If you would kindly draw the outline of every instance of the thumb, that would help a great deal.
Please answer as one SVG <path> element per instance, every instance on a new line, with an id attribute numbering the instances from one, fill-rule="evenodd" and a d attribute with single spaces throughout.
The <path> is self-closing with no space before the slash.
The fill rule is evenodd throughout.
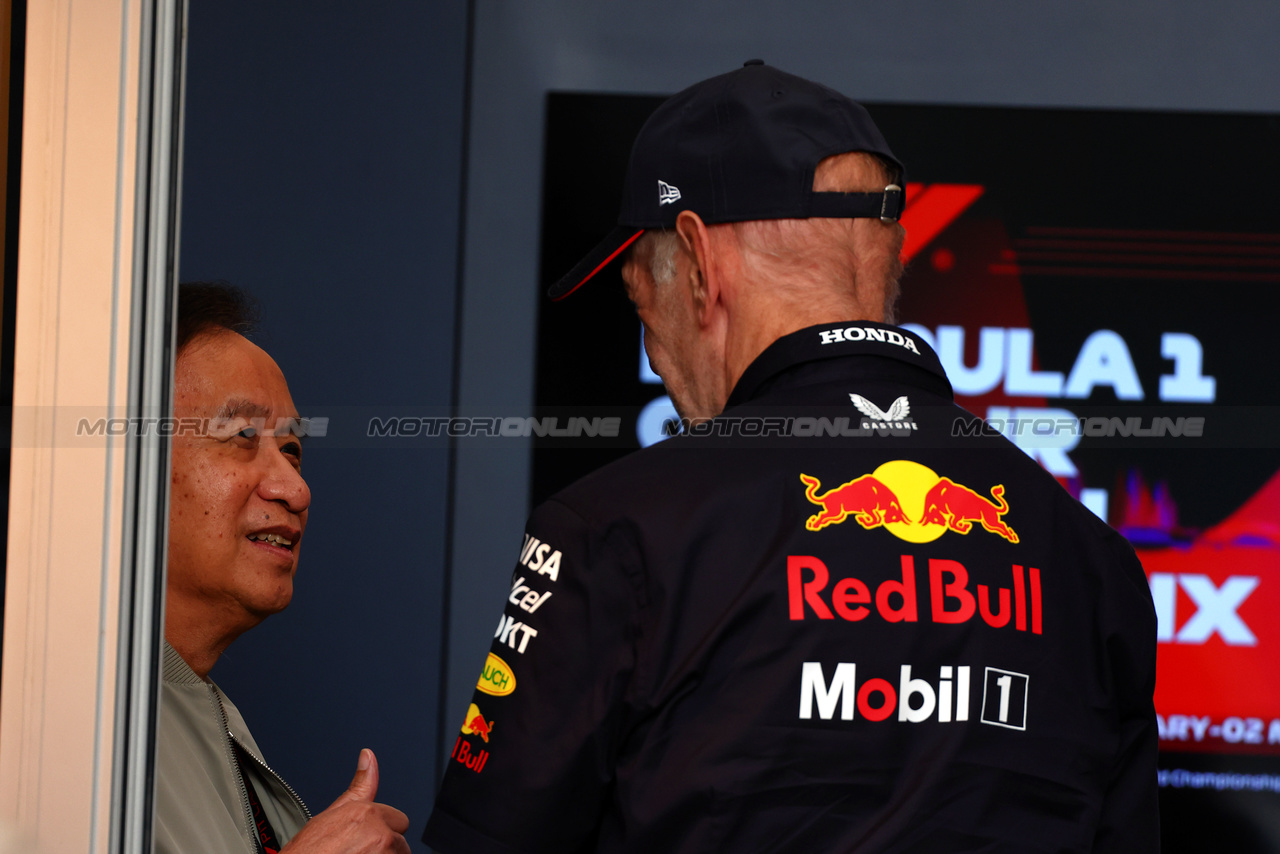
<path id="1" fill-rule="evenodd" d="M 357 770 L 348 788 L 339 799 L 373 802 L 375 798 L 379 783 L 379 772 L 377 760 L 372 750 L 366 748 L 361 751 L 358 762 Z"/>

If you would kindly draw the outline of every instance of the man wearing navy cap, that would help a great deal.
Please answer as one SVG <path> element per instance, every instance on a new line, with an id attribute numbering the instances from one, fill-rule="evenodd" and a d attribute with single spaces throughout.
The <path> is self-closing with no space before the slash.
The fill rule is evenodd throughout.
<path id="1" fill-rule="evenodd" d="M 616 258 L 645 329 L 645 347 L 684 421 L 686 434 L 638 452 L 573 484 L 533 512 L 488 659 L 455 745 L 424 840 L 441 852 L 1145 852 L 1158 850 L 1154 716 L 1155 618 L 1145 578 L 1132 549 L 1011 443 L 985 433 L 954 403 L 944 371 L 927 343 L 891 323 L 899 266 L 902 169 L 864 109 L 839 93 L 754 61 L 674 95 L 654 112 L 633 146 L 618 229 L 550 291 L 565 298 Z"/>

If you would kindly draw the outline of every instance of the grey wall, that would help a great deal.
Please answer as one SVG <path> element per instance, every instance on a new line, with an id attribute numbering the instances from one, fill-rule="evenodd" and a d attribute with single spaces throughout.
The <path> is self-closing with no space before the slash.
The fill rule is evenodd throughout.
<path id="1" fill-rule="evenodd" d="M 411 813 L 414 850 L 434 793 L 443 618 L 448 448 L 359 441 L 366 415 L 428 405 L 447 411 L 451 396 L 467 8 L 463 0 L 330 2 L 311 0 L 191 0 L 180 277 L 226 279 L 258 296 L 264 312 L 258 341 L 279 361 L 303 414 L 332 417 L 329 437 L 307 439 L 304 472 L 314 495 L 291 607 L 236 641 L 212 673 L 242 710 L 267 758 L 318 811 L 347 786 L 361 746 L 376 750 L 383 774 L 379 798 Z"/>
<path id="2" fill-rule="evenodd" d="M 1124 4 L 1094 0 L 998 0 L 870 2 L 778 2 L 774 0 L 649 0 L 645 2 L 558 0 L 480 0 L 477 6 L 459 400 L 525 412 L 531 405 L 535 320 L 538 309 L 538 241 L 544 98 L 549 90 L 670 93 L 757 56 L 786 70 L 820 81 L 863 100 L 964 104 L 1280 112 L 1280 5 L 1268 0 L 1127 0 Z M 506 446 L 501 453 L 464 449 L 458 459 L 446 722 L 462 717 L 492 633 L 527 512 L 528 450 Z"/>

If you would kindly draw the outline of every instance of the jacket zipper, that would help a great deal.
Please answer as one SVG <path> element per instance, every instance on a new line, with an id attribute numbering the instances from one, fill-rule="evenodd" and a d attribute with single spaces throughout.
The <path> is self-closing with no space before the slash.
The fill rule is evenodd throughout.
<path id="1" fill-rule="evenodd" d="M 308 821 L 313 817 L 310 811 L 295 790 L 276 772 L 233 735 L 228 729 L 227 734 L 230 739 L 241 747 L 245 755 L 249 756 L 257 766 L 271 775 L 288 793 L 301 810 Z"/>
<path id="2" fill-rule="evenodd" d="M 212 686 L 207 687 L 212 695 L 220 716 L 222 728 L 229 738 L 227 745 L 231 767 L 240 793 L 246 823 L 245 828 L 248 834 L 251 854 L 260 854 L 261 848 L 257 841 L 256 827 L 243 777 L 236 757 L 225 709 L 217 692 Z"/>

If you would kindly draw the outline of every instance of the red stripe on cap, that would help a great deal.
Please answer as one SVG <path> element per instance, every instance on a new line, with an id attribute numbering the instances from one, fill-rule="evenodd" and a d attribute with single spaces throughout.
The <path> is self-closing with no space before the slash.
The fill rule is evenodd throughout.
<path id="1" fill-rule="evenodd" d="M 589 273 L 576 285 L 570 290 L 558 297 L 553 298 L 553 301 L 559 301 L 564 299 L 573 293 L 600 271 L 610 263 L 644 233 L 646 229 L 640 229 L 620 246 Z"/>

